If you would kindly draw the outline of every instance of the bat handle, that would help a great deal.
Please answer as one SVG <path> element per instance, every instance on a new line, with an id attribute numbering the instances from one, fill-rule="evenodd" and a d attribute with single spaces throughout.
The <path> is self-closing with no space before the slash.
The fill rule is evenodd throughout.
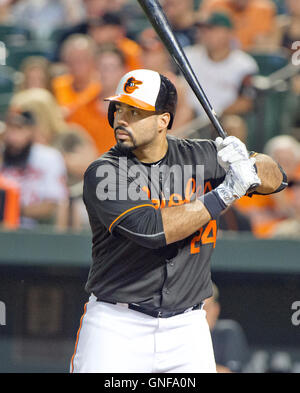
<path id="1" fill-rule="evenodd" d="M 212 123 L 219 136 L 223 138 L 224 139 L 228 136 L 226 132 L 220 123 L 219 119 L 218 119 L 216 114 L 213 108 L 212 107 L 211 111 L 206 111 L 206 113 L 210 119 L 210 120 Z"/>

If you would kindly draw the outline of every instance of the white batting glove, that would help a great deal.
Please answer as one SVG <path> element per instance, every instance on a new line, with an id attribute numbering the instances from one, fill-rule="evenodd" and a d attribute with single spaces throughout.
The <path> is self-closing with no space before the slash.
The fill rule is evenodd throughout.
<path id="1" fill-rule="evenodd" d="M 255 158 L 249 158 L 251 159 L 237 161 L 231 164 L 223 183 L 218 186 L 214 191 L 217 191 L 219 196 L 227 206 L 231 205 L 235 200 L 240 198 L 246 194 L 250 187 L 254 184 L 258 186 L 262 183 L 256 172 L 254 166 Z"/>
<path id="2" fill-rule="evenodd" d="M 217 148 L 218 153 L 217 154 L 217 158 L 219 165 L 227 171 L 229 170 L 230 165 L 236 162 L 243 160 L 249 160 L 249 155 L 247 149 L 244 143 L 237 138 L 233 136 L 229 136 L 224 139 L 217 137 L 215 141 Z"/>

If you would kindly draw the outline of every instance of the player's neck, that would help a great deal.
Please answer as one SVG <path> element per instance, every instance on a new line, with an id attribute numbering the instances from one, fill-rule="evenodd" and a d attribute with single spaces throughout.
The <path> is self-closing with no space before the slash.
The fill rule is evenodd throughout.
<path id="1" fill-rule="evenodd" d="M 219 62 L 225 60 L 229 55 L 231 50 L 229 49 L 231 48 L 224 47 L 226 48 L 221 48 L 217 50 L 211 51 L 207 50 L 207 54 L 210 59 L 216 62 Z"/>
<path id="2" fill-rule="evenodd" d="M 166 154 L 168 149 L 168 142 L 166 137 L 162 138 L 156 138 L 155 140 L 148 144 L 144 146 L 142 146 L 133 151 L 134 154 L 140 162 L 145 163 L 151 163 L 160 161 Z"/>

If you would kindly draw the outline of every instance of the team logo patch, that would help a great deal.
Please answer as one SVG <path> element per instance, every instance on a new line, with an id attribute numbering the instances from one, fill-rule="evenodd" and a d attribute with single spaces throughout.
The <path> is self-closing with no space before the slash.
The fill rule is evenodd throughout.
<path id="1" fill-rule="evenodd" d="M 143 84 L 143 82 L 135 79 L 134 77 L 130 77 L 126 82 L 124 85 L 124 91 L 129 94 L 133 93 L 133 92 L 140 87 L 137 86 Z"/>

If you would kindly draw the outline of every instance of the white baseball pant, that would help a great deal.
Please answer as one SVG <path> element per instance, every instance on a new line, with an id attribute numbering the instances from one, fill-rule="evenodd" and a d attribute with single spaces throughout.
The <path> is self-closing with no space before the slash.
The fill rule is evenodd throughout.
<path id="1" fill-rule="evenodd" d="M 210 333 L 206 318 L 206 311 L 202 309 L 188 312 L 168 318 L 155 318 L 119 305 L 115 305 L 97 301 L 95 296 L 91 295 L 82 316 L 75 346 L 75 351 L 70 363 L 70 372 L 75 373 L 169 373 L 193 373 L 216 372 L 216 367 Z"/>

